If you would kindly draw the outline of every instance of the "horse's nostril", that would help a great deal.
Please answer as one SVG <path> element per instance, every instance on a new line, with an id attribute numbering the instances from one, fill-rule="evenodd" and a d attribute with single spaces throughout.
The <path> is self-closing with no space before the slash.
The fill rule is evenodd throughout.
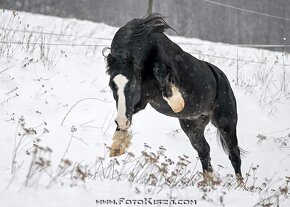
<path id="1" fill-rule="evenodd" d="M 130 124 L 130 121 L 128 119 L 126 122 L 126 123 L 127 128 Z"/>
<path id="2" fill-rule="evenodd" d="M 118 129 L 125 130 L 129 128 L 130 126 L 130 121 L 127 119 L 122 120 L 116 119 L 115 122 L 117 126 Z"/>

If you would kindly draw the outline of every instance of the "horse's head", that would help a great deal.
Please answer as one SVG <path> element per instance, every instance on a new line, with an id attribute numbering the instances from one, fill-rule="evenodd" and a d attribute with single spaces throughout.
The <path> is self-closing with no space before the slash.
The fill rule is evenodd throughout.
<path id="1" fill-rule="evenodd" d="M 111 53 L 107 56 L 107 64 L 108 68 L 107 72 L 110 76 L 110 86 L 113 92 L 118 111 L 116 122 L 119 129 L 124 130 L 128 129 L 130 126 L 134 108 L 140 100 L 141 94 L 141 84 L 139 72 L 140 68 L 136 69 L 133 63 L 142 64 L 138 60 L 142 58 L 143 62 L 150 51 L 149 47 L 153 45 L 152 42 L 148 44 L 149 35 L 153 33 L 163 33 L 166 29 L 171 28 L 164 20 L 160 14 L 152 14 L 140 19 L 134 19 L 126 24 L 117 31 L 112 41 L 110 51 Z M 110 48 L 105 48 L 104 52 Z"/>
<path id="2" fill-rule="evenodd" d="M 107 71 L 110 76 L 110 80 L 109 85 L 112 90 L 114 98 L 116 102 L 117 112 L 117 116 L 115 121 L 119 130 L 126 130 L 130 127 L 135 105 L 140 101 L 141 91 L 141 84 L 139 78 L 135 74 L 131 61 L 127 58 L 113 57 L 110 53 L 107 57 L 107 63 L 108 69 Z"/>

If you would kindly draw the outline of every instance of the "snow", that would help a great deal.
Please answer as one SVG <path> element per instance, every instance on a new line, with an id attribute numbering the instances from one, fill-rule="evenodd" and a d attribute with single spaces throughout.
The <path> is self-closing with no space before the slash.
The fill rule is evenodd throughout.
<path id="1" fill-rule="evenodd" d="M 198 206 L 253 206 L 265 198 L 272 198 L 273 205 L 277 205 L 278 193 L 280 206 L 290 206 L 289 193 L 281 195 L 279 187 L 285 187 L 290 168 L 290 128 L 289 124 L 290 106 L 289 70 L 290 59 L 288 54 L 250 48 L 243 48 L 220 43 L 207 42 L 196 39 L 170 36 L 172 40 L 178 43 L 187 51 L 218 66 L 227 74 L 237 98 L 239 119 L 237 132 L 240 146 L 248 153 L 242 157 L 242 172 L 251 174 L 246 184 L 249 190 L 233 187 L 225 187 L 233 170 L 227 156 L 217 144 L 215 128 L 211 125 L 207 127 L 205 135 L 211 147 L 212 164 L 221 180 L 221 184 L 212 188 L 198 187 L 197 182 L 193 186 L 181 187 L 176 186 L 171 188 L 166 186 L 158 193 L 160 188 L 138 182 L 129 182 L 127 176 L 121 176 L 120 180 L 101 175 L 103 171 L 93 178 L 73 178 L 72 166 L 61 172 L 61 159 L 69 159 L 75 167 L 79 165 L 81 169 L 94 169 L 101 164 L 100 160 L 104 157 L 103 166 L 108 167 L 113 158 L 108 158 L 106 146 L 110 146 L 115 128 L 114 119 L 116 115 L 115 103 L 108 85 L 108 79 L 102 49 L 110 44 L 110 40 L 93 38 L 95 37 L 112 38 L 117 29 L 104 24 L 72 19 L 64 19 L 21 12 L 0 11 L 0 28 L 7 28 L 19 30 L 32 30 L 39 33 L 25 33 L 1 30 L 0 41 L 17 42 L 72 44 L 79 45 L 102 45 L 98 47 L 84 46 L 44 45 L 19 45 L 7 43 L 0 43 L 0 123 L 1 134 L 0 145 L 0 206 L 10 207 L 19 206 L 97 206 L 96 199 L 141 199 L 145 198 L 195 200 Z M 141 156 L 145 142 L 151 147 L 146 152 L 157 152 L 160 146 L 166 147 L 166 156 L 177 162 L 180 156 L 187 155 L 191 163 L 188 168 L 193 172 L 201 171 L 201 164 L 196 159 L 197 153 L 191 146 L 189 140 L 181 130 L 177 119 L 163 116 L 147 105 L 146 109 L 134 115 L 132 128 L 133 138 L 129 150 L 137 157 Z M 36 149 L 39 156 L 50 162 L 50 167 L 33 168 L 29 175 L 30 164 Z M 134 168 L 135 160 L 125 166 L 124 174 L 128 174 Z M 122 164 L 128 158 L 127 154 L 116 159 Z M 39 32 L 66 34 L 70 36 L 55 36 Z M 17 148 L 14 165 L 12 156 Z M 124 202 L 119 206 L 134 206 Z M 262 182 L 270 182 L 265 187 Z M 41 151 L 37 146 L 45 147 Z M 58 171 L 65 174 L 57 175 Z"/>

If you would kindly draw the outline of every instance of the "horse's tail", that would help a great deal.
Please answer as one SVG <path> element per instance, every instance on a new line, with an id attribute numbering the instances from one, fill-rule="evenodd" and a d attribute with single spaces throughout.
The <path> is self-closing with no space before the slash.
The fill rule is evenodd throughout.
<path id="1" fill-rule="evenodd" d="M 222 148 L 225 153 L 228 154 L 229 154 L 229 150 L 225 140 L 223 136 L 222 135 L 221 131 L 217 128 L 217 140 L 219 144 Z"/>
<path id="2" fill-rule="evenodd" d="M 224 73 L 217 67 L 209 63 L 207 63 L 208 65 L 211 69 L 215 77 L 217 86 L 217 94 L 215 100 L 215 105 L 219 105 L 222 108 L 223 112 L 227 113 L 229 115 L 228 119 L 224 120 L 224 122 L 229 122 L 228 124 L 235 126 L 233 127 L 235 131 L 235 132 L 233 136 L 236 136 L 236 126 L 238 117 L 237 110 L 236 100 L 228 79 Z M 225 153 L 229 154 L 229 151 L 228 144 L 222 132 L 221 132 L 217 123 L 214 123 L 215 126 L 217 126 L 217 132 L 218 142 L 222 148 L 225 152 Z M 243 155 L 247 154 L 247 151 L 243 150 L 242 148 L 238 147 L 239 150 L 241 155 Z M 229 100 L 230 97 L 230 101 L 226 101 L 224 100 Z M 215 120 L 212 121 L 215 122 Z M 232 110 L 229 109 L 231 108 Z"/>
<path id="3" fill-rule="evenodd" d="M 228 145 L 227 145 L 226 141 L 221 132 L 218 128 L 217 130 L 217 139 L 219 144 L 222 148 L 224 152 L 228 155 L 229 153 Z M 246 156 L 248 153 L 249 152 L 245 150 L 238 146 L 239 152 L 240 150 L 240 155 L 242 156 Z"/>

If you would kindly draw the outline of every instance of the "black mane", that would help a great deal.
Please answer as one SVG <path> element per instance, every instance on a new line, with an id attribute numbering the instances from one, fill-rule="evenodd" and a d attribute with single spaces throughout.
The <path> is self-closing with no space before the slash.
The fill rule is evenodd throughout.
<path id="1" fill-rule="evenodd" d="M 129 22 L 118 30 L 113 39 L 111 46 L 111 52 L 113 56 L 124 55 L 130 46 L 133 42 L 135 43 L 139 41 L 143 40 L 147 38 L 149 34 L 154 33 L 162 33 L 167 29 L 171 28 L 172 29 L 165 21 L 163 16 L 159 14 L 155 13 L 150 15 L 149 15 L 139 19 L 136 18 Z"/>
<path id="2" fill-rule="evenodd" d="M 130 21 L 118 30 L 115 35 L 113 39 L 111 44 L 111 48 L 104 48 L 103 53 L 108 49 L 110 49 L 110 55 L 106 56 L 107 64 L 107 72 L 110 76 L 114 71 L 120 71 L 120 65 L 126 66 L 125 68 L 135 71 L 137 77 L 141 76 L 138 67 L 139 59 L 144 57 L 144 50 L 140 51 L 139 47 L 144 49 L 144 45 L 148 44 L 147 38 L 149 39 L 150 34 L 155 33 L 162 33 L 168 29 L 172 29 L 166 22 L 163 16 L 157 13 L 153 13 L 142 18 L 136 18 Z"/>

